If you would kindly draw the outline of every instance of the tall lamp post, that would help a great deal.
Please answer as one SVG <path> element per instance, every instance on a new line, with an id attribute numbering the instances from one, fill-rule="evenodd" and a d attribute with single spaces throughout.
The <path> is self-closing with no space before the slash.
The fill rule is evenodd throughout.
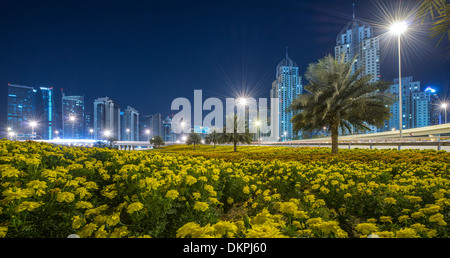
<path id="1" fill-rule="evenodd" d="M 444 109 L 444 119 L 446 125 L 447 122 L 447 107 L 448 107 L 447 103 L 445 103 L 441 105 L 441 108 Z"/>
<path id="2" fill-rule="evenodd" d="M 36 121 L 32 121 L 31 120 L 30 125 L 32 129 L 32 135 L 36 134 L 35 133 L 35 131 L 34 130 L 37 125 L 37 122 Z"/>
<path id="3" fill-rule="evenodd" d="M 146 133 L 148 137 L 148 142 L 150 139 L 150 130 L 148 129 L 147 128 Z"/>
<path id="4" fill-rule="evenodd" d="M 405 31 L 406 33 L 407 27 L 408 27 L 406 22 L 402 21 L 403 22 L 396 22 L 391 25 L 390 30 L 391 33 L 398 36 L 398 44 L 399 64 L 399 134 L 401 139 L 402 137 L 402 130 L 403 126 L 402 119 L 403 115 L 402 104 L 402 88 L 401 67 L 401 36 Z"/>

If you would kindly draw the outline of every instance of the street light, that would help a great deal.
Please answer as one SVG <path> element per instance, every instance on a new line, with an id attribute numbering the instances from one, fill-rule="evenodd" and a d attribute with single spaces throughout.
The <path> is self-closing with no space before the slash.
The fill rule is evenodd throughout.
<path id="1" fill-rule="evenodd" d="M 261 123 L 258 119 L 255 123 L 257 127 L 257 133 L 258 141 L 259 143 L 261 139 L 260 138 L 260 127 Z"/>
<path id="2" fill-rule="evenodd" d="M 129 136 L 130 129 L 128 128 L 126 129 L 127 135 L 127 140 L 130 141 L 130 134 Z"/>
<path id="3" fill-rule="evenodd" d="M 391 26 L 390 28 L 390 32 L 395 35 L 398 35 L 398 43 L 399 63 L 399 129 L 400 127 L 399 132 L 400 138 L 402 138 L 402 127 L 403 129 L 402 120 L 402 92 L 402 88 L 401 67 L 401 35 L 406 32 L 406 31 L 408 27 L 407 23 L 404 21 L 400 21 L 402 22 L 394 22 Z"/>
<path id="4" fill-rule="evenodd" d="M 34 134 L 34 129 L 37 125 L 37 122 L 36 121 L 32 121 L 28 124 L 31 126 L 32 130 L 32 134 Z"/>
<path id="5" fill-rule="evenodd" d="M 442 109 L 444 109 L 444 118 L 446 124 L 447 122 L 447 105 L 448 107 L 447 103 L 443 103 L 441 106 Z"/>
<path id="6" fill-rule="evenodd" d="M 104 135 L 107 137 L 109 137 L 111 134 L 112 133 L 108 130 L 104 132 Z"/>
<path id="7" fill-rule="evenodd" d="M 240 105 L 245 106 L 247 103 L 247 99 L 245 98 L 239 98 L 238 101 Z"/>
<path id="8" fill-rule="evenodd" d="M 148 142 L 150 139 L 150 130 L 148 129 L 147 128 L 146 133 L 148 136 Z"/>
<path id="9" fill-rule="evenodd" d="M 10 130 L 9 129 L 8 134 L 10 137 L 11 142 L 13 140 L 13 136 L 16 134 L 12 131 Z"/>
<path id="10" fill-rule="evenodd" d="M 76 117 L 72 115 L 70 116 L 69 117 L 69 121 L 71 122 L 72 126 L 72 139 L 76 138 L 75 137 L 75 131 L 74 133 L 75 129 L 75 125 Z"/>

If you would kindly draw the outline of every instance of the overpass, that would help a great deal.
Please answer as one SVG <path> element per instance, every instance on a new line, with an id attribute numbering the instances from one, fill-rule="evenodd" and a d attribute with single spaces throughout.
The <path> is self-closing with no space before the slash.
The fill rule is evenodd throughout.
<path id="1" fill-rule="evenodd" d="M 359 147 L 374 148 L 422 148 L 435 149 L 439 150 L 444 149 L 450 151 L 450 127 L 450 123 L 439 125 L 410 129 L 406 129 L 402 131 L 402 138 L 399 138 L 399 130 L 377 133 L 372 133 L 352 135 L 347 135 L 339 136 L 339 146 L 346 148 Z M 253 145 L 274 145 L 298 147 L 303 146 L 310 146 L 327 147 L 331 146 L 331 137 L 325 137 L 321 138 L 310 139 L 281 142 L 262 142 L 260 143 L 254 142 Z M 54 140 L 34 140 L 40 142 L 45 142 L 64 145 L 92 147 L 98 143 L 98 140 L 68 139 L 56 139 Z M 116 141 L 113 145 L 122 150 L 135 150 L 152 148 L 152 144 L 147 141 Z M 166 142 L 165 145 L 183 144 L 184 143 Z M 105 139 L 102 143 L 107 145 L 109 144 Z M 442 136 L 446 134 L 449 136 Z"/>

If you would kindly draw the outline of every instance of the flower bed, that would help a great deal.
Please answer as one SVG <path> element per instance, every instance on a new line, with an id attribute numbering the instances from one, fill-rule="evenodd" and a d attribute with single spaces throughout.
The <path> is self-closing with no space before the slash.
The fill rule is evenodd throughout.
<path id="1" fill-rule="evenodd" d="M 2 140 L 0 144 L 0 237 L 66 237 L 71 234 L 77 234 L 81 237 L 315 237 L 364 237 L 373 233 L 383 237 L 449 237 L 450 187 L 449 174 L 450 154 L 446 152 L 409 150 L 346 150 L 333 157 L 326 148 L 241 147 L 236 155 L 224 147 L 204 147 L 194 151 L 181 146 L 171 147 L 156 151 L 125 151 L 105 149 L 64 147 L 32 142 L 14 142 Z"/>

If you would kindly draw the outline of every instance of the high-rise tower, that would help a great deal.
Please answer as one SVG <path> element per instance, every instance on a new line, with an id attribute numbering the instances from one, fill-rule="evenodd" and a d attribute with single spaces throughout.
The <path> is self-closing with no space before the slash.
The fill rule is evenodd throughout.
<path id="1" fill-rule="evenodd" d="M 370 25 L 355 18 L 353 13 L 353 18 L 342 30 L 337 37 L 335 51 L 335 58 L 340 59 L 345 54 L 344 60 L 346 62 L 356 59 L 353 65 L 353 70 L 363 68 L 364 70 L 363 74 L 369 74 L 373 75 L 372 82 L 378 81 L 380 78 L 380 58 L 379 37 L 374 36 L 372 27 Z"/>
<path id="2" fill-rule="evenodd" d="M 286 112 L 287 108 L 291 105 L 292 101 L 302 94 L 303 89 L 301 81 L 301 76 L 299 76 L 299 69 L 296 63 L 292 59 L 288 57 L 287 47 L 286 50 L 286 57 L 278 64 L 276 72 L 276 80 L 272 83 L 271 98 L 278 98 L 279 101 L 277 105 L 271 107 L 271 135 L 277 139 L 273 139 L 283 141 L 294 139 L 298 136 L 294 134 L 291 120 L 293 116 L 293 112 Z"/>

